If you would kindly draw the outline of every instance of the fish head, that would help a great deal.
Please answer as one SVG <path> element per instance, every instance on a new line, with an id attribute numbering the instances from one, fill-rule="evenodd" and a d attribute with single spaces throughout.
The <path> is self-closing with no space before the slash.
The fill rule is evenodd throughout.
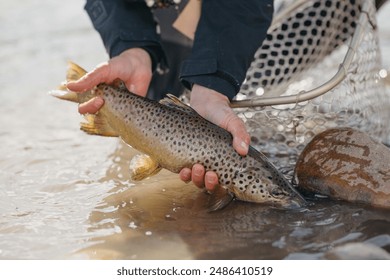
<path id="1" fill-rule="evenodd" d="M 237 199 L 247 201 L 271 205 L 277 208 L 288 209 L 295 209 L 303 207 L 307 204 L 306 200 L 302 197 L 282 175 L 277 173 L 275 174 L 268 172 L 264 175 L 264 170 L 255 168 L 240 172 L 233 181 L 235 188 L 233 188 L 233 192 Z"/>

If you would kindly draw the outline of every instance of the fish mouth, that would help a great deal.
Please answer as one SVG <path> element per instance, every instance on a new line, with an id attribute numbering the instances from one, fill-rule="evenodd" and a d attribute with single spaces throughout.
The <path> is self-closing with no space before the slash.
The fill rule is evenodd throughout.
<path id="1" fill-rule="evenodd" d="M 270 195 L 273 197 L 274 201 L 274 205 L 280 208 L 289 209 L 298 209 L 304 207 L 308 205 L 308 203 L 305 199 L 295 188 L 291 187 L 289 187 L 291 188 L 285 191 L 279 189 L 281 188 L 274 188 L 274 189 L 270 191 Z"/>
<path id="2" fill-rule="evenodd" d="M 297 210 L 303 208 L 309 204 L 305 201 L 305 203 L 301 202 L 303 201 L 291 200 L 291 201 L 277 202 L 272 203 L 272 206 L 278 209 L 291 210 Z"/>
<path id="3" fill-rule="evenodd" d="M 292 191 L 291 195 L 291 199 L 287 201 L 287 208 L 290 209 L 298 209 L 306 206 L 309 204 L 306 200 L 300 193 L 297 189 L 292 186 L 289 188 L 291 188 L 290 191 Z"/>
<path id="4" fill-rule="evenodd" d="M 309 204 L 299 193 L 295 196 L 286 198 L 275 203 L 274 204 L 276 207 L 290 210 L 299 209 L 304 207 L 308 205 Z"/>
<path id="5" fill-rule="evenodd" d="M 294 199 L 288 202 L 286 206 L 285 204 L 285 208 L 290 209 L 299 209 L 308 205 L 308 203 L 305 199 L 301 198 L 299 199 Z"/>

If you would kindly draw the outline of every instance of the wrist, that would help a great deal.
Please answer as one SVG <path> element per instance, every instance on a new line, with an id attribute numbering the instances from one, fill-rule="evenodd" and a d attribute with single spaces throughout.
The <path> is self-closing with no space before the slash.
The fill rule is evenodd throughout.
<path id="1" fill-rule="evenodd" d="M 192 107 L 199 113 L 204 116 L 210 109 L 212 110 L 213 108 L 209 108 L 209 106 L 214 106 L 212 105 L 216 103 L 221 104 L 228 106 L 229 106 L 229 98 L 224 95 L 212 89 L 203 86 L 198 84 L 193 84 L 192 88 L 190 101 L 191 107 Z"/>
<path id="2" fill-rule="evenodd" d="M 131 48 L 124 51 L 119 55 L 127 59 L 131 59 L 131 60 L 135 58 L 141 65 L 145 65 L 146 66 L 150 69 L 152 69 L 152 59 L 150 55 L 147 51 L 142 48 Z"/>

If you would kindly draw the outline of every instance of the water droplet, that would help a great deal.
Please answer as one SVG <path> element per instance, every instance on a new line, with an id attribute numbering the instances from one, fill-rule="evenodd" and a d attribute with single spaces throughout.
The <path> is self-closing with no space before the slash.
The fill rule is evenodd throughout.
<path id="1" fill-rule="evenodd" d="M 130 222 L 129 227 L 129 228 L 134 229 L 138 228 L 137 227 L 137 226 L 134 222 Z"/>
<path id="2" fill-rule="evenodd" d="M 165 220 L 170 221 L 175 221 L 176 219 L 169 214 L 166 214 L 165 216 Z"/>
<path id="3" fill-rule="evenodd" d="M 382 78 L 386 78 L 388 74 L 387 70 L 385 69 L 381 69 L 379 72 L 379 76 Z"/>

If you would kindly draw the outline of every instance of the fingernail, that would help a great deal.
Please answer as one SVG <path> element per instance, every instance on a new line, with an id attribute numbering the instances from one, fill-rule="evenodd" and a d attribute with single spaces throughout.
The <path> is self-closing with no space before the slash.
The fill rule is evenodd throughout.
<path id="1" fill-rule="evenodd" d="M 241 147 L 246 150 L 249 148 L 248 144 L 244 141 L 243 140 L 240 144 Z"/>
<path id="2" fill-rule="evenodd" d="M 189 170 L 183 171 L 183 174 L 182 174 L 185 180 L 183 181 L 187 183 L 191 181 L 191 171 Z"/>
<path id="3" fill-rule="evenodd" d="M 130 91 L 130 92 L 134 93 L 135 91 L 135 85 L 131 84 L 129 89 Z"/>
<path id="4" fill-rule="evenodd" d="M 65 85 L 66 88 L 69 89 L 68 87 L 69 85 L 72 86 L 73 84 L 73 82 L 66 82 Z"/>
<path id="5" fill-rule="evenodd" d="M 214 178 L 208 178 L 207 181 L 207 183 L 212 184 L 216 184 L 216 180 L 215 182 Z"/>
<path id="6" fill-rule="evenodd" d="M 96 98 L 94 102 L 96 107 L 100 107 L 104 104 L 104 100 L 100 98 Z"/>

